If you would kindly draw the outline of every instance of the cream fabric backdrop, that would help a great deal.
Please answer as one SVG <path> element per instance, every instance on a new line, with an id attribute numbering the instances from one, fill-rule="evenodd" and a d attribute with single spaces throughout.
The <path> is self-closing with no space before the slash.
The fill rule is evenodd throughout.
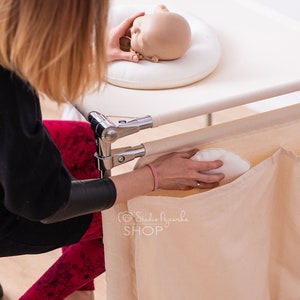
<path id="1" fill-rule="evenodd" d="M 252 168 L 236 180 L 212 190 L 200 192 L 196 189 L 189 192 L 179 192 L 161 191 L 133 199 L 126 204 L 118 205 L 104 213 L 104 230 L 106 255 L 108 300 L 183 300 L 272 300 L 300 300 L 300 139 L 300 104 L 293 107 L 231 123 L 229 125 L 201 130 L 192 134 L 193 138 L 199 136 L 199 143 L 193 145 L 201 148 L 214 147 L 222 147 L 233 151 L 252 162 Z M 183 148 L 192 144 L 191 139 L 185 141 L 179 136 Z M 212 132 L 222 132 L 222 137 L 212 138 Z M 154 158 L 146 156 L 141 163 L 145 163 Z M 163 146 L 168 141 L 162 140 Z M 248 131 L 241 130 L 246 126 Z M 155 142 L 157 147 L 161 142 Z M 174 147 L 172 142 L 169 147 Z"/>

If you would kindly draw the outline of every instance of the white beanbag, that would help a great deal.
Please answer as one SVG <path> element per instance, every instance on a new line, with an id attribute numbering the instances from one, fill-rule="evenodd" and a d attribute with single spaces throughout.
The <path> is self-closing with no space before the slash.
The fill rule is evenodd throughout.
<path id="1" fill-rule="evenodd" d="M 220 59 L 221 54 L 221 50 L 219 42 L 214 32 L 205 22 L 198 18 L 175 8 L 167 7 L 170 11 L 175 12 L 186 18 L 190 25 L 192 34 L 192 38 L 191 45 L 187 52 L 180 58 L 172 61 L 160 61 L 157 63 L 142 60 L 138 63 L 123 61 L 117 61 L 109 63 L 107 77 L 108 82 L 114 85 L 127 88 L 138 89 L 162 89 L 179 87 L 193 83 L 202 79 L 211 73 L 216 67 Z M 133 15 L 138 12 L 153 13 L 156 5 L 141 6 L 137 5 L 132 6 L 124 5 L 111 6 L 109 21 L 111 27 L 117 26 L 126 18 Z"/>
<path id="2" fill-rule="evenodd" d="M 238 155 L 228 150 L 221 148 L 208 148 L 198 151 L 191 159 L 199 161 L 210 161 L 219 160 L 223 161 L 223 165 L 220 168 L 201 172 L 204 173 L 211 174 L 222 173 L 226 176 L 222 181 L 227 182 L 235 179 L 250 169 L 250 163 L 246 160 L 242 158 Z"/>

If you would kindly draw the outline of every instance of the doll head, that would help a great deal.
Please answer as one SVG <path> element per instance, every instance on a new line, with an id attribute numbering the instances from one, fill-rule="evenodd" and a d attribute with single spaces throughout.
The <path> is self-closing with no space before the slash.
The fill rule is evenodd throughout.
<path id="1" fill-rule="evenodd" d="M 189 48 L 191 39 L 191 30 L 188 22 L 180 15 L 176 13 L 170 12 L 168 10 L 164 5 L 158 6 L 153 14 L 149 14 L 136 18 L 130 30 L 131 37 L 130 38 L 130 50 L 135 52 L 139 55 L 141 59 L 146 59 L 157 63 L 160 60 L 173 60 L 182 56 Z"/>

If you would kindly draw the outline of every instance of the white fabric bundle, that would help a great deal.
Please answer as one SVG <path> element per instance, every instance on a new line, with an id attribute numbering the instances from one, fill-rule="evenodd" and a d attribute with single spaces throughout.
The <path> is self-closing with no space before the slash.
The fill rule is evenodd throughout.
<path id="1" fill-rule="evenodd" d="M 221 148 L 209 148 L 198 151 L 191 159 L 199 161 L 210 161 L 221 160 L 224 164 L 219 168 L 207 171 L 203 171 L 202 173 L 213 174 L 219 173 L 223 173 L 225 176 L 221 183 L 230 181 L 235 179 L 250 169 L 250 163 L 235 153 L 231 151 Z"/>

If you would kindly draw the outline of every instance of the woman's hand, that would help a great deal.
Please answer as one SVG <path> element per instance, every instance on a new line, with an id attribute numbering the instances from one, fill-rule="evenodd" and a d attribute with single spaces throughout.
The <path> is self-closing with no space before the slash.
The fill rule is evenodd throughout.
<path id="1" fill-rule="evenodd" d="M 195 149 L 190 151 L 185 152 L 173 153 L 165 155 L 155 160 L 152 164 L 156 170 L 158 178 L 158 188 L 165 189 L 173 189 L 184 190 L 196 187 L 201 188 L 212 188 L 218 186 L 220 181 L 224 178 L 224 174 L 205 174 L 201 172 L 221 167 L 223 163 L 219 160 L 206 162 L 202 161 L 195 161 L 190 159 L 199 149 Z"/>
<path id="2" fill-rule="evenodd" d="M 190 158 L 199 150 L 197 149 L 189 151 L 173 153 L 162 156 L 150 164 L 155 168 L 154 172 L 147 166 L 142 167 L 128 173 L 111 177 L 116 187 L 117 193 L 116 203 L 124 202 L 137 196 L 145 194 L 151 191 L 155 188 L 174 190 L 187 190 L 195 187 L 202 188 L 212 188 L 218 186 L 220 181 L 224 178 L 224 174 L 204 174 L 200 172 L 218 168 L 223 164 L 220 160 L 207 162 L 191 160 Z M 154 176 L 158 176 L 155 180 Z M 157 182 L 159 186 L 155 186 Z"/>
<path id="3" fill-rule="evenodd" d="M 138 62 L 139 58 L 135 52 L 126 52 L 121 50 L 120 47 L 120 38 L 128 33 L 133 22 L 136 18 L 144 15 L 145 13 L 144 12 L 140 12 L 126 19 L 121 23 L 117 26 L 111 29 L 110 32 L 108 42 L 107 57 L 107 61 L 110 62 L 118 60 L 125 60 L 134 62 Z"/>

